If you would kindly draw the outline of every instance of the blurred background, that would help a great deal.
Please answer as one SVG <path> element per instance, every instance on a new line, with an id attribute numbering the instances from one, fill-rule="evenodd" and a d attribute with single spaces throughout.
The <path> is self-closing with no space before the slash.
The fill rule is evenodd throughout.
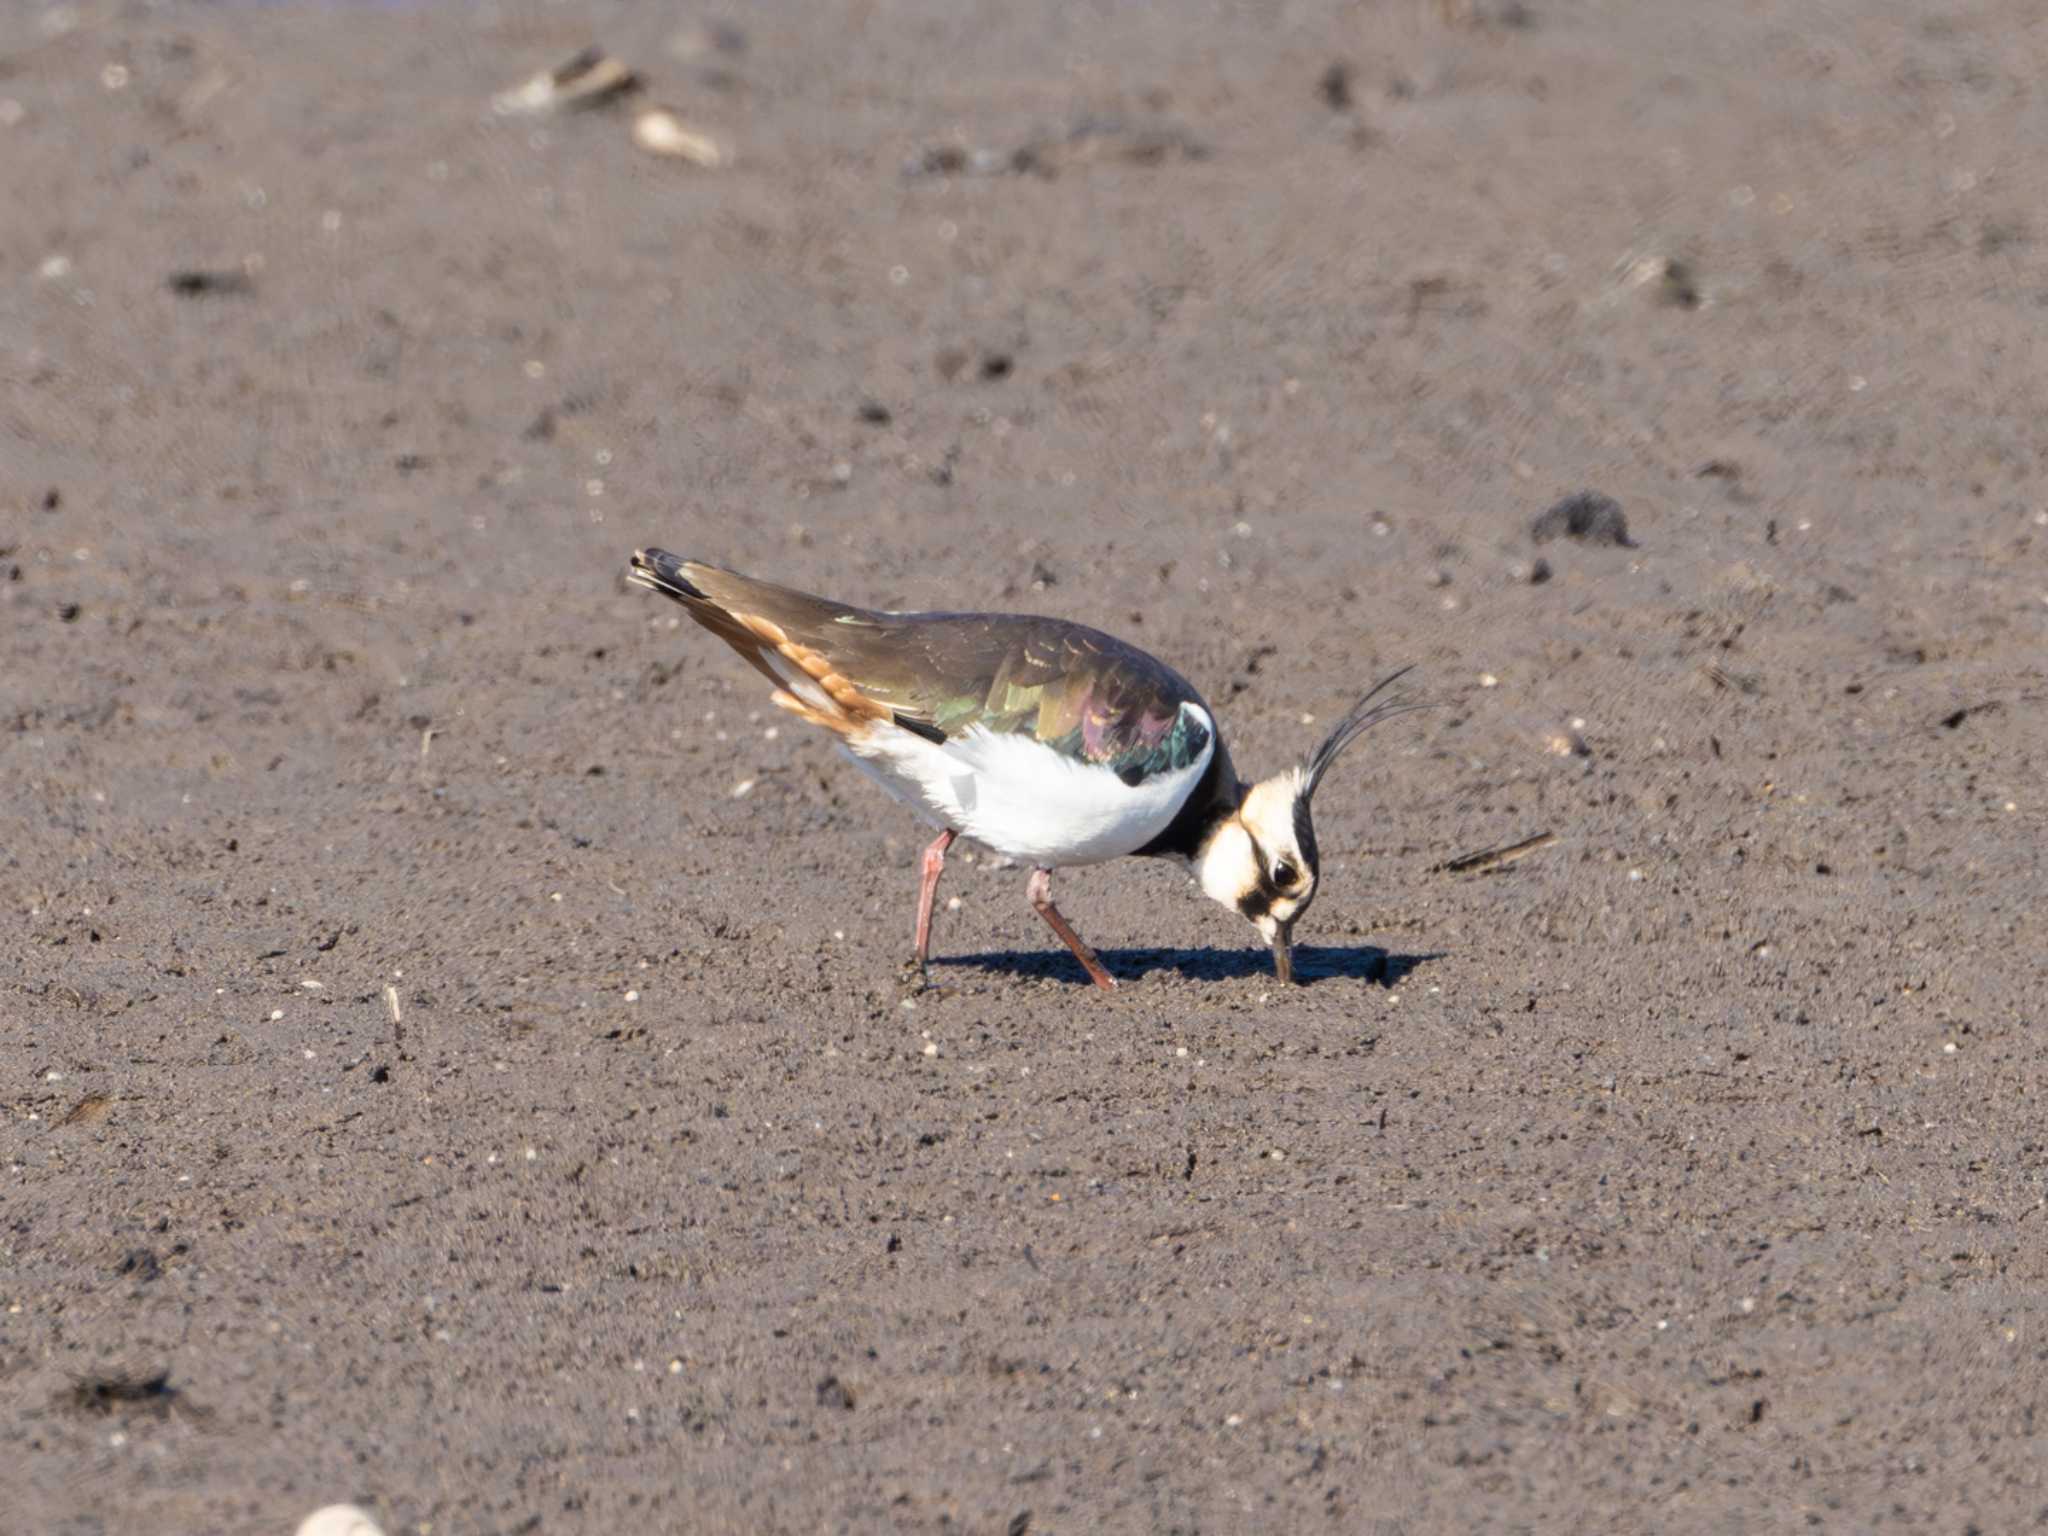
<path id="1" fill-rule="evenodd" d="M 1702 1529 L 2017 1519 L 2045 1498 L 2023 1459 L 2039 1397 L 2039 940 L 2048 498 L 2042 496 L 2048 21 L 2029 3 L 1695 5 L 1486 0 L 1284 5 L 21 3 L 0 14 L 0 965 L 20 979 L 0 1031 L 17 1307 L 0 1320 L 0 1379 L 26 1403 L 0 1470 L 40 1529 L 280 1529 L 327 1496 L 358 1496 L 403 1530 L 596 1530 L 697 1517 L 700 1529 L 1485 1529 L 1544 1511 Z M 951 995 L 901 1006 L 918 829 L 761 698 L 751 673 L 619 577 L 645 542 L 874 607 L 1034 609 L 1090 622 L 1155 650 L 1217 707 L 1241 771 L 1271 772 L 1387 669 L 1413 661 L 1448 709 L 1376 732 L 1317 803 L 1327 872 L 1293 997 L 1172 872 L 1128 862 L 1066 881 L 1075 922 L 1140 987 L 1101 1010 L 1035 926 L 1017 873 L 964 867 L 938 934 Z M 1455 860 L 1548 835 L 1509 867 Z"/>

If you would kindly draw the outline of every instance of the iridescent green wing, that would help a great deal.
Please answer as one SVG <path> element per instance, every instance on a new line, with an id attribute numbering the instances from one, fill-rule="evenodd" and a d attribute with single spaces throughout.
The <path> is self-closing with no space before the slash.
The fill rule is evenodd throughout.
<path id="1" fill-rule="evenodd" d="M 1177 673 L 1143 651 L 1091 628 L 1058 620 L 1017 615 L 944 613 L 896 614 L 860 608 L 664 555 L 700 599 L 686 604 L 710 628 L 724 615 L 765 617 L 795 642 L 821 655 L 865 696 L 890 707 L 899 724 L 942 739 L 979 728 L 1000 734 L 1023 733 L 1078 761 L 1109 766 L 1130 784 L 1198 762 L 1214 729 L 1181 705 L 1202 705 L 1198 693 Z"/>
<path id="2" fill-rule="evenodd" d="M 885 617 L 872 657 L 874 671 L 861 673 L 863 687 L 949 736 L 978 727 L 999 734 L 1026 733 L 1066 757 L 1111 767 L 1129 784 L 1200 761 L 1213 727 L 1181 706 L 1202 704 L 1194 689 L 1171 669 L 1138 649 L 1094 629 L 1051 619 L 1003 615 L 932 614 Z"/>

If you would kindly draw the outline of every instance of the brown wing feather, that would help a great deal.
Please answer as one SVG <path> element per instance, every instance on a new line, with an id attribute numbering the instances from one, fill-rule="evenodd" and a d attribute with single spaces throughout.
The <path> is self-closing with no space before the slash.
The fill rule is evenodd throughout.
<path id="1" fill-rule="evenodd" d="M 680 601 L 695 619 L 778 683 L 778 704 L 845 734 L 890 716 L 948 734 L 979 725 L 998 732 L 1023 731 L 1069 755 L 1137 775 L 1189 761 L 1207 741 L 1198 723 L 1181 720 L 1180 704 L 1202 702 L 1187 681 L 1145 652 L 1084 625 L 1022 615 L 941 613 L 895 614 L 852 606 L 653 549 L 636 553 L 632 578 Z M 765 653 L 771 651 L 803 671 L 833 701 L 835 719 L 791 696 Z"/>
<path id="2" fill-rule="evenodd" d="M 681 560 L 660 550 L 636 551 L 630 578 L 676 599 L 699 624 L 717 636 L 775 685 L 774 702 L 807 720 L 846 735 L 892 713 L 888 705 L 864 695 L 822 651 L 791 636 L 787 623 L 813 627 L 820 612 L 838 607 L 808 594 L 750 579 L 716 567 Z M 813 681 L 834 707 L 827 712 L 789 691 L 789 678 L 768 659 L 773 652 Z"/>

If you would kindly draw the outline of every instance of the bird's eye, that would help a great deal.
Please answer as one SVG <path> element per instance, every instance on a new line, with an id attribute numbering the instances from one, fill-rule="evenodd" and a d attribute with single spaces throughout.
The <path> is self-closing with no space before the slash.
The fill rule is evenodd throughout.
<path id="1" fill-rule="evenodd" d="M 1276 886 L 1284 890 L 1293 887 L 1300 878 L 1298 869 L 1293 863 L 1283 860 L 1274 867 L 1273 876 Z"/>

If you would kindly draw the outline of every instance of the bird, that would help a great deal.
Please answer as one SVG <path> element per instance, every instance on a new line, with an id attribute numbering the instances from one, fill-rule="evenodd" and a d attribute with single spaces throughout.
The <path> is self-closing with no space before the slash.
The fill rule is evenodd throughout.
<path id="1" fill-rule="evenodd" d="M 1293 983 L 1292 934 L 1320 889 L 1321 871 L 1310 803 L 1338 755 L 1375 723 L 1429 705 L 1403 692 L 1387 692 L 1412 666 L 1378 681 L 1301 762 L 1255 783 L 1239 780 L 1213 712 L 1182 675 L 1136 646 L 1076 622 L 1012 613 L 879 611 L 822 597 L 645 547 L 632 555 L 627 580 L 671 598 L 773 684 L 773 703 L 832 734 L 853 764 L 937 831 L 923 854 L 909 973 L 927 978 L 934 902 L 948 848 L 963 836 L 1030 868 L 1026 897 L 1099 989 L 1114 990 L 1118 983 L 1052 900 L 1052 871 L 1131 855 L 1175 860 L 1192 871 L 1205 894 L 1248 919 L 1269 947 L 1278 981 Z"/>

